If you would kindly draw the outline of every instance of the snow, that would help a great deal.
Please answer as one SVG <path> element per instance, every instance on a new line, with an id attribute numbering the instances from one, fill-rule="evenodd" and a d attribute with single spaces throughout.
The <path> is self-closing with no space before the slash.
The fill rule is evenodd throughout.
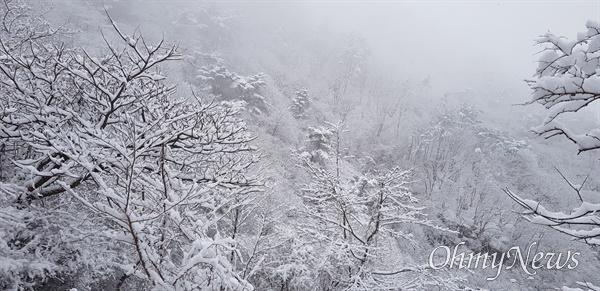
<path id="1" fill-rule="evenodd" d="M 536 40 L 538 43 L 542 43 L 549 42 L 553 44 L 559 49 L 566 55 L 572 54 L 571 53 L 571 52 L 576 43 L 576 41 L 565 39 L 567 38 L 561 37 L 557 37 L 551 33 L 547 33 Z"/>
<path id="2" fill-rule="evenodd" d="M 362 46 L 339 51 L 352 62 L 323 59 L 313 76 L 305 76 L 303 70 L 316 61 L 299 56 L 293 69 L 274 58 L 282 70 L 271 70 L 272 76 L 252 72 L 254 61 L 262 68 L 273 68 L 251 49 L 247 65 L 236 63 L 236 57 L 227 56 L 228 68 L 213 58 L 206 62 L 192 85 L 218 101 L 206 106 L 164 92 L 152 97 L 167 79 L 159 70 L 142 70 L 166 58 L 174 59 L 169 53 L 149 55 L 148 61 L 140 60 L 138 53 L 146 54 L 157 46 L 146 47 L 140 36 L 126 36 L 115 27 L 122 38 L 123 56 L 92 57 L 75 48 L 61 60 L 59 69 L 65 69 L 50 93 L 40 80 L 25 80 L 26 93 L 13 92 L 0 98 L 3 123 L 0 127 L 0 137 L 15 143 L 16 152 L 28 150 L 27 156 L 0 156 L 0 163 L 17 173 L 0 172 L 0 253 L 17 231 L 40 234 L 33 239 L 57 238 L 61 244 L 77 246 L 92 271 L 100 269 L 90 257 L 116 253 L 118 258 L 103 257 L 113 269 L 119 268 L 159 290 L 252 290 L 244 278 L 265 278 L 293 290 L 315 290 L 331 276 L 340 282 L 372 279 L 373 270 L 390 271 L 406 265 L 408 281 L 400 276 L 390 277 L 390 288 L 365 283 L 364 290 L 394 290 L 406 283 L 419 290 L 428 284 L 455 291 L 439 282 L 455 275 L 453 271 L 434 273 L 409 262 L 440 237 L 446 242 L 457 238 L 445 220 L 450 212 L 465 228 L 483 227 L 479 239 L 497 250 L 509 245 L 522 227 L 504 226 L 509 206 L 493 193 L 504 182 L 531 190 L 522 180 L 535 181 L 542 167 L 535 164 L 545 158 L 526 140 L 517 140 L 509 133 L 489 130 L 489 124 L 477 121 L 474 111 L 459 111 L 448 124 L 436 123 L 428 133 L 416 132 L 436 116 L 435 110 L 421 115 L 431 101 L 420 90 L 402 89 L 420 100 L 403 99 L 399 106 L 408 114 L 387 119 L 399 123 L 396 136 L 386 132 L 372 142 L 371 103 L 380 89 L 401 93 L 370 63 Z M 552 134 L 560 130 L 583 147 L 595 147 L 600 129 L 583 134 L 558 122 L 558 115 L 585 107 L 598 89 L 600 70 L 594 54 L 599 45 L 597 37 L 580 44 L 548 34 L 538 41 L 555 43 L 542 56 L 533 99 L 549 108 L 545 124 L 537 129 Z M 535 210 L 527 213 L 533 223 L 558 227 L 556 219 L 577 223 L 597 223 L 598 205 L 582 203 L 570 213 L 551 212 L 534 201 L 525 199 L 523 204 Z M 26 273 L 28 266 L 40 270 L 62 267 L 49 265 L 54 259 L 34 240 L 26 251 L 12 253 L 0 261 L 0 269 Z M 18 210 L 5 206 L 24 192 L 32 198 L 46 190 L 66 190 L 50 202 L 36 203 Z M 339 106 L 330 104 L 331 78 L 338 78 L 339 65 L 346 66 L 349 82 L 346 96 Z M 254 147 L 250 142 L 262 143 L 267 152 L 266 169 L 254 169 Z M 38 219 L 53 221 L 32 230 L 39 222 L 22 219 L 6 224 L 5 216 L 30 212 Z M 354 105 L 347 132 L 336 121 L 343 106 Z M 402 159 L 410 135 L 417 141 L 421 156 Z M 233 211 L 242 210 L 243 225 L 232 241 Z M 262 175 L 275 182 L 272 196 L 263 195 Z M 596 235 L 599 229 L 564 230 L 574 236 Z M 53 178 L 34 191 L 23 189 L 43 177 Z M 55 76 L 39 66 L 30 71 L 52 81 Z M 336 44 L 316 46 L 329 56 L 335 55 Z M 78 187 L 72 180 L 89 173 L 90 178 Z M 398 164 L 416 169 L 412 172 L 388 169 Z M 287 210 L 288 203 L 297 203 L 297 214 Z M 456 192 L 465 200 L 464 206 L 455 204 Z M 59 249 L 56 255 L 80 254 Z M 58 97 L 50 105 L 44 106 L 50 95 Z M 318 98 L 312 102 L 304 85 Z M 200 23 L 205 19 L 188 17 L 191 23 Z M 257 138 L 245 131 L 247 127 L 257 131 Z M 360 263 L 360 255 L 368 253 L 369 260 Z M 47 205 L 65 213 L 56 216 Z M 268 221 L 259 229 L 261 214 Z M 26 241 L 19 237 L 10 243 L 21 244 Z M 272 126 L 282 124 L 276 136 Z M 502 282 L 522 283 L 505 277 Z M 287 148 L 296 148 L 291 159 Z M 449 110 L 455 105 L 444 104 L 442 109 Z M 438 226 L 427 218 L 442 220 Z M 585 40 L 587 34 L 578 34 L 578 40 Z M 502 101 L 503 94 L 489 98 Z M 242 76 L 230 68 L 243 69 Z M 295 45 L 290 38 L 287 50 Z M 99 126 L 105 119 L 110 125 Z M 125 94 L 115 94 L 122 87 Z"/>
<path id="3" fill-rule="evenodd" d="M 596 35 L 598 34 L 598 30 L 600 30 L 600 21 L 595 20 L 591 19 L 588 19 L 586 23 L 586 27 L 591 30 L 596 32 L 592 34 L 588 34 L 588 36 Z"/>
<path id="4" fill-rule="evenodd" d="M 596 75 L 594 75 L 586 78 L 584 83 L 583 84 L 583 89 L 586 93 L 597 94 L 595 95 L 600 95 L 600 76 Z M 600 36 L 598 39 L 599 43 L 600 41 Z"/>
<path id="5" fill-rule="evenodd" d="M 568 214 L 560 212 L 552 212 L 548 211 L 541 205 L 537 202 L 532 200 L 526 199 L 521 199 L 522 202 L 529 208 L 533 210 L 541 216 L 536 217 L 535 219 L 544 224 L 549 223 L 556 223 L 554 222 L 548 222 L 550 221 L 543 217 L 546 217 L 558 220 L 574 219 L 582 216 L 587 213 L 593 213 L 600 212 L 600 204 L 595 204 L 586 202 L 582 202 L 580 206 L 574 209 Z"/>
<path id="6" fill-rule="evenodd" d="M 600 50 L 600 37 L 595 37 L 588 41 L 588 45 L 587 52 L 590 53 L 594 53 Z"/>

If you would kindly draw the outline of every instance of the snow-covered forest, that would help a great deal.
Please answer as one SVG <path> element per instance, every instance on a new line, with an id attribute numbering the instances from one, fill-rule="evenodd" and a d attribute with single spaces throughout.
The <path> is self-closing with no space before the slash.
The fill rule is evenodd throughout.
<path id="1" fill-rule="evenodd" d="M 82 1 L 0 0 L 0 290 L 555 290 L 600 290 L 600 101 L 600 25 L 600 2 L 517 3 L 510 2 L 361 2 L 161 1 L 127 0 Z"/>

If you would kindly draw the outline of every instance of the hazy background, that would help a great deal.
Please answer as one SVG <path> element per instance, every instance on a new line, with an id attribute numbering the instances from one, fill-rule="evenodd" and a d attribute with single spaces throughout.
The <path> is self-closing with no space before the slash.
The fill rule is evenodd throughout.
<path id="1" fill-rule="evenodd" d="M 534 39 L 547 31 L 572 38 L 585 29 L 585 22 L 589 19 L 600 19 L 600 1 L 311 1 L 226 1 L 228 6 L 239 10 L 250 25 L 310 25 L 316 27 L 325 27 L 344 32 L 355 32 L 366 38 L 376 59 L 398 67 L 402 74 L 414 75 L 416 79 L 429 75 L 437 86 L 452 88 L 467 86 L 480 81 L 500 78 L 518 82 L 533 75 L 537 58 L 534 54 L 540 50 L 540 46 L 534 46 Z M 522 82 L 520 86 L 526 94 L 527 86 Z"/>
<path id="2" fill-rule="evenodd" d="M 539 241 L 542 251 L 581 250 L 582 265 L 572 272 L 542 271 L 534 278 L 516 268 L 492 283 L 486 280 L 485 271 L 434 273 L 429 277 L 444 280 L 455 274 L 467 276 L 468 285 L 498 290 L 549 290 L 581 280 L 596 280 L 600 263 L 597 250 L 544 227 L 528 223 L 516 213 L 524 210 L 502 191 L 507 188 L 544 204 L 549 210 L 566 211 L 579 204 L 578 196 L 561 177 L 562 173 L 576 184 L 586 181 L 583 198 L 595 203 L 600 199 L 600 151 L 577 154 L 577 146 L 563 138 L 542 139 L 529 130 L 540 125 L 547 112 L 540 105 L 512 106 L 529 101 L 531 92 L 524 79 L 533 78 L 540 48 L 533 41 L 547 31 L 575 39 L 590 18 L 600 22 L 600 0 L 592 1 L 174 1 L 119 0 L 30 1 L 56 26 L 68 22 L 79 33 L 60 40 L 98 56 L 108 52 L 100 31 L 112 42 L 124 45 L 109 23 L 106 11 L 124 33 L 142 35 L 150 43 L 164 38 L 168 44 L 179 44 L 183 60 L 164 65 L 162 72 L 168 83 L 178 85 L 178 96 L 191 97 L 191 92 L 212 101 L 239 101 L 244 110 L 240 114 L 262 154 L 260 165 L 252 170 L 267 184 L 266 194 L 260 205 L 269 216 L 269 235 L 266 239 L 253 221 L 244 225 L 247 241 L 240 240 L 241 249 L 252 252 L 251 241 L 264 239 L 263 260 L 237 267 L 265 271 L 251 279 L 257 290 L 280 289 L 279 274 L 286 274 L 289 265 L 314 273 L 305 277 L 308 286 L 318 281 L 319 275 L 338 269 L 333 259 L 331 264 L 318 263 L 324 255 L 317 246 L 306 260 L 291 254 L 294 240 L 311 245 L 297 226 L 310 221 L 300 215 L 289 215 L 290 210 L 306 206 L 306 188 L 327 192 L 304 160 L 308 158 L 331 177 L 330 184 L 339 186 L 352 198 L 358 183 L 393 168 L 411 169 L 410 188 L 435 224 L 459 232 L 450 234 L 402 224 L 410 241 L 395 236 L 381 237 L 390 243 L 382 250 L 379 262 L 394 271 L 399 266 L 422 265 L 435 245 L 467 241 L 470 251 L 501 251 Z M 600 104 L 560 118 L 580 133 L 600 126 Z M 355 213 L 368 218 L 370 203 L 360 204 Z M 406 273 L 407 280 L 413 280 L 413 273 Z"/>

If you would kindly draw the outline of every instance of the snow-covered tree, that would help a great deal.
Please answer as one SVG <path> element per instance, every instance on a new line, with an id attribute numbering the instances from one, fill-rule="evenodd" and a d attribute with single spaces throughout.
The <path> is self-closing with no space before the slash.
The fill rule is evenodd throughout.
<path id="1" fill-rule="evenodd" d="M 567 214 L 560 212 L 555 212 L 547 210 L 538 202 L 520 197 L 509 189 L 504 190 L 508 195 L 520 205 L 526 209 L 522 214 L 526 219 L 534 223 L 547 226 L 580 240 L 591 245 L 600 245 L 600 217 L 596 214 L 600 209 L 600 204 L 585 202 L 580 193 L 588 177 L 583 180 L 581 184 L 574 184 L 563 176 L 561 175 L 576 194 L 582 204 Z"/>
<path id="2" fill-rule="evenodd" d="M 456 110 L 446 107 L 443 112 L 436 116 L 431 127 L 425 130 L 419 131 L 412 136 L 407 155 L 407 159 L 413 162 L 417 168 L 424 176 L 422 180 L 425 194 L 429 196 L 440 189 L 450 179 L 456 180 L 469 160 L 464 159 L 465 155 L 464 149 L 469 141 L 467 128 L 468 124 L 462 124 L 463 116 L 467 115 L 461 110 Z M 473 129 L 472 124 L 469 130 Z"/>
<path id="3" fill-rule="evenodd" d="M 577 112 L 600 98 L 600 25 L 598 21 L 589 20 L 586 24 L 587 31 L 578 34 L 576 39 L 570 40 L 566 38 L 556 36 L 549 32 L 539 37 L 535 42 L 545 46 L 543 51 L 535 74 L 536 80 L 527 81 L 533 91 L 532 98 L 528 103 L 538 103 L 549 109 L 542 125 L 534 129 L 537 134 L 546 138 L 561 135 L 575 143 L 581 152 L 600 148 L 600 130 L 595 129 L 587 133 L 581 133 L 569 128 L 559 121 L 559 117 L 569 112 Z"/>
<path id="4" fill-rule="evenodd" d="M 159 68 L 160 64 L 181 58 L 175 46 L 167 46 L 163 40 L 151 46 L 140 34 L 127 35 L 109 18 L 122 45 L 105 42 L 108 54 L 96 57 L 84 49 L 68 47 L 53 37 L 61 31 L 49 27 L 42 19 L 33 16 L 22 2 L 6 0 L 0 6 L 3 21 L 0 31 L 0 146 L 3 156 L 11 157 L 13 177 L 0 181 L 1 223 L 1 253 L 9 263 L 0 276 L 9 279 L 6 288 L 24 288 L 33 280 L 54 277 L 57 272 L 68 273 L 86 265 L 95 273 L 103 268 L 124 272 L 123 281 L 132 275 L 158 290 L 218 289 L 251 290 L 251 286 L 237 274 L 230 261 L 232 252 L 236 251 L 233 238 L 242 210 L 253 202 L 262 185 L 247 172 L 258 158 L 249 142 L 253 139 L 236 113 L 241 109 L 235 102 L 206 103 L 199 97 L 175 97 L 175 87 L 166 84 Z M 91 260 L 102 255 L 93 250 L 104 250 L 106 255 L 95 268 Z M 78 251 L 68 247 L 82 247 Z"/>
<path id="5" fill-rule="evenodd" d="M 525 141 L 515 139 L 506 133 L 486 127 L 477 116 L 481 112 L 472 105 L 463 103 L 455 107 L 444 104 L 444 110 L 435 116 L 429 129 L 418 131 L 412 136 L 406 156 L 406 161 L 414 167 L 415 176 L 419 178 L 413 188 L 415 192 L 427 195 L 433 208 L 444 214 L 437 217 L 448 227 L 459 230 L 458 238 L 466 241 L 471 249 L 478 250 L 500 249 L 503 245 L 498 238 L 507 236 L 503 215 L 504 209 L 497 207 L 501 199 L 492 193 L 493 189 L 498 189 L 501 177 L 514 175 L 515 168 L 505 170 L 504 165 L 519 159 L 527 147 Z M 433 234 L 433 241 L 438 238 Z M 446 195 L 452 192 L 456 195 Z"/>
<path id="6" fill-rule="evenodd" d="M 304 87 L 294 92 L 295 95 L 292 100 L 292 104 L 289 107 L 293 114 L 296 119 L 302 119 L 307 117 L 307 111 L 311 103 L 307 88 Z"/>
<path id="7" fill-rule="evenodd" d="M 336 106 L 343 100 L 347 99 L 346 97 L 347 91 L 352 83 L 355 82 L 363 85 L 359 87 L 364 87 L 365 77 L 365 72 L 367 65 L 368 58 L 370 55 L 370 50 L 364 38 L 354 35 L 350 35 L 346 37 L 345 46 L 342 53 L 340 54 L 338 63 L 339 65 L 335 72 L 331 86 L 334 102 Z"/>
<path id="8" fill-rule="evenodd" d="M 313 127 L 308 127 L 308 131 L 309 145 L 305 148 L 305 152 L 310 158 L 311 162 L 319 163 L 323 165 L 330 159 L 330 155 L 334 150 L 333 140 L 335 133 L 335 129 L 330 124 L 325 126 Z"/>
<path id="9" fill-rule="evenodd" d="M 408 282 L 401 277 L 406 272 L 410 272 L 415 284 L 426 277 L 423 266 L 399 266 L 389 262 L 390 255 L 397 251 L 393 246 L 399 240 L 413 241 L 412 235 L 400 228 L 407 224 L 414 224 L 437 228 L 426 217 L 424 209 L 409 188 L 410 180 L 410 172 L 395 168 L 388 171 L 379 171 L 373 170 L 367 173 L 355 173 L 345 164 L 340 136 L 346 127 L 342 124 L 331 125 L 330 152 L 326 160 L 316 164 L 306 152 L 298 154 L 300 166 L 309 173 L 309 181 L 300 191 L 304 204 L 295 211 L 299 220 L 296 224 L 296 231 L 303 242 L 296 242 L 298 250 L 292 256 L 302 256 L 304 261 L 299 265 L 286 263 L 282 266 L 288 276 L 292 274 L 299 276 L 291 281 L 289 277 L 281 276 L 285 285 L 293 284 L 292 288 L 307 288 L 319 290 L 364 290 L 401 288 Z"/>
<path id="10" fill-rule="evenodd" d="M 198 77 L 205 85 L 210 93 L 224 100 L 239 100 L 244 102 L 249 111 L 258 114 L 267 114 L 271 111 L 271 107 L 261 93 L 261 89 L 266 86 L 265 76 L 261 73 L 254 75 L 246 76 L 242 76 L 234 72 L 230 72 L 225 66 L 214 65 L 209 67 L 202 67 L 199 71 Z"/>
<path id="11" fill-rule="evenodd" d="M 537 80 L 529 82 L 533 92 L 533 99 L 530 103 L 539 102 L 550 110 L 542 125 L 533 130 L 546 138 L 559 135 L 563 135 L 579 146 L 579 152 L 600 149 L 600 133 L 597 129 L 585 134 L 576 134 L 556 119 L 561 115 L 568 112 L 577 112 L 600 98 L 600 23 L 591 20 L 586 23 L 587 28 L 586 32 L 578 34 L 577 40 L 570 40 L 548 33 L 540 37 L 536 42 L 548 45 L 540 58 L 540 63 L 536 72 Z M 523 198 L 508 189 L 504 191 L 520 205 L 528 210 L 523 214 L 532 222 L 548 226 L 593 245 L 600 245 L 600 218 L 596 213 L 600 208 L 600 204 L 596 204 L 585 202 L 579 193 L 583 185 L 576 185 L 566 180 L 570 187 L 577 192 L 581 205 L 568 214 L 548 211 L 537 202 Z"/>
<path id="12" fill-rule="evenodd" d="M 563 136 L 578 146 L 578 153 L 600 149 L 600 129 L 595 129 L 587 133 L 579 133 L 559 121 L 559 117 L 565 114 L 578 112 L 600 98 L 600 22 L 590 20 L 586 23 L 587 31 L 578 34 L 576 40 L 572 40 L 562 37 L 558 37 L 549 32 L 537 39 L 537 43 L 546 46 L 540 58 L 538 67 L 535 74 L 536 80 L 529 81 L 533 98 L 529 103 L 539 103 L 545 106 L 549 110 L 541 126 L 534 128 L 534 132 L 543 137 Z M 504 192 L 518 204 L 526 209 L 521 215 L 533 223 L 547 226 L 567 235 L 591 245 L 600 245 L 600 204 L 586 202 L 580 193 L 583 188 L 588 176 L 579 185 L 572 182 L 559 172 L 568 185 L 577 195 L 581 204 L 568 213 L 558 212 L 548 210 L 538 202 L 524 198 L 505 187 Z M 578 283 L 590 290 L 598 290 L 599 288 L 590 283 Z M 579 288 L 563 287 L 563 290 L 583 290 Z"/>

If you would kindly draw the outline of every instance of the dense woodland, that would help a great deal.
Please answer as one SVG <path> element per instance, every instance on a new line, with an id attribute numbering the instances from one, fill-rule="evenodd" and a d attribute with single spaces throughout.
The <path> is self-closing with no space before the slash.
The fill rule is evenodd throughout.
<path id="1" fill-rule="evenodd" d="M 1 0 L 0 9 L 0 290 L 25 290 L 600 290 L 599 269 L 600 193 L 600 137 L 593 102 L 600 97 L 600 24 L 582 19 L 580 34 L 566 39 L 548 33 L 535 40 L 541 49 L 537 71 L 523 73 L 525 90 L 499 76 L 478 80 L 467 87 L 442 88 L 432 75 L 407 74 L 383 61 L 361 34 L 302 23 L 302 17 L 259 23 L 260 9 L 240 12 L 234 3 L 116 1 L 33 2 Z M 577 269 L 548 270 L 541 267 L 534 276 L 517 267 L 504 271 L 494 280 L 496 269 L 435 269 L 428 265 L 428 256 L 437 245 L 454 246 L 462 242 L 464 252 L 502 253 L 517 245 L 525 249 L 535 241 L 535 252 L 581 252 Z"/>

